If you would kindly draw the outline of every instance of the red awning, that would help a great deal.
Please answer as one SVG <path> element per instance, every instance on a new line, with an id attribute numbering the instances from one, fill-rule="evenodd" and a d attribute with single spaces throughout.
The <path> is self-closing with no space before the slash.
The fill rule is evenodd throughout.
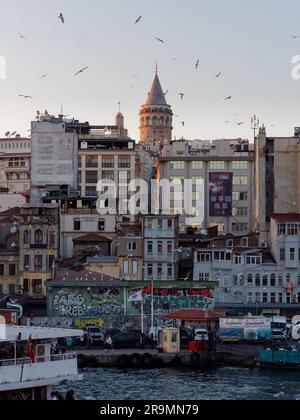
<path id="1" fill-rule="evenodd" d="M 205 310 L 195 309 L 184 309 L 176 312 L 165 315 L 164 318 L 169 319 L 175 319 L 185 321 L 217 321 L 224 316 L 222 315 L 224 314 L 218 312 Z"/>

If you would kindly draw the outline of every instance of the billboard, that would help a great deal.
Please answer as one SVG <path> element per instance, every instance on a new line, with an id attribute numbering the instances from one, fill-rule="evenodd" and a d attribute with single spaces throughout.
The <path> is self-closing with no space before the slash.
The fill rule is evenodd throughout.
<path id="1" fill-rule="evenodd" d="M 33 187 L 40 187 L 48 185 L 67 185 L 76 188 L 77 180 L 77 155 L 78 145 L 77 136 L 72 133 L 42 133 L 36 132 L 32 134 L 31 147 L 31 182 Z"/>
<path id="2" fill-rule="evenodd" d="M 227 172 L 210 173 L 209 178 L 209 190 L 210 212 L 210 217 L 232 217 L 232 207 L 233 197 L 232 199 L 233 191 L 233 174 Z"/>
<path id="3" fill-rule="evenodd" d="M 220 319 L 220 337 L 222 341 L 239 341 L 243 340 L 250 341 L 264 341 L 270 339 L 272 335 L 271 320 L 267 318 L 257 318 L 229 319 L 223 318 L 225 319 Z"/>

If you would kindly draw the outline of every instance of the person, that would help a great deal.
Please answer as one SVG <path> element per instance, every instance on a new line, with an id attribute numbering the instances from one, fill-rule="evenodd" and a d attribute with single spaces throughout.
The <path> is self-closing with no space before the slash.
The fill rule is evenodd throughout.
<path id="1" fill-rule="evenodd" d="M 75 399 L 75 393 L 72 389 L 70 392 L 69 390 L 66 394 L 66 400 L 69 401 L 74 401 Z"/>
<path id="2" fill-rule="evenodd" d="M 52 401 L 57 400 L 58 400 L 57 395 L 57 393 L 55 392 L 51 392 L 51 393 L 50 397 Z"/>
<path id="3" fill-rule="evenodd" d="M 67 338 L 67 350 L 68 352 L 72 352 L 72 347 L 73 341 L 71 337 Z"/>
<path id="4" fill-rule="evenodd" d="M 140 342 L 140 346 L 142 350 L 145 348 L 145 334 L 143 333 L 141 333 Z"/>
<path id="5" fill-rule="evenodd" d="M 112 339 L 110 335 L 109 334 L 106 336 L 105 343 L 105 349 L 107 353 L 110 350 L 112 350 Z"/>

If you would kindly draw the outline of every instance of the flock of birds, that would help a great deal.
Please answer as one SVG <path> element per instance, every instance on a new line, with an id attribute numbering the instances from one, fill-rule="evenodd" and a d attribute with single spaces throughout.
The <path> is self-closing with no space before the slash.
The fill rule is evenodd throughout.
<path id="1" fill-rule="evenodd" d="M 74 73 L 73 77 L 76 77 L 88 70 L 90 68 L 87 66 L 80 69 Z M 58 18 L 61 24 L 65 24 L 65 18 L 63 13 L 59 13 Z M 20 97 L 26 100 L 30 100 L 34 98 L 30 95 L 19 94 L 19 98 Z M 143 17 L 141 14 L 134 22 L 136 26 L 141 23 L 143 19 Z M 47 78 L 51 76 L 51 74 L 47 73 L 42 75 L 41 76 L 41 81 L 43 81 Z M 200 66 L 200 59 L 198 58 L 195 63 L 195 70 L 198 70 Z M 165 40 L 159 37 L 155 37 L 156 41 L 162 44 L 165 44 Z M 18 32 L 19 38 L 25 41 L 28 39 L 22 33 Z M 221 71 L 213 76 L 218 79 L 224 74 Z M 184 100 L 185 93 L 181 92 L 178 94 L 181 100 Z M 224 98 L 225 102 L 233 100 L 231 95 Z M 300 37 L 299 35 L 291 35 L 291 38 L 296 40 Z M 243 121 L 235 123 L 240 127 L 246 123 Z M 180 123 L 185 127 L 185 122 L 183 121 Z M 225 121 L 226 125 L 230 123 L 230 121 Z M 169 91 L 164 92 L 165 97 Z M 138 78 L 138 76 L 134 76 L 132 77 Z M 174 57 L 173 60 L 177 60 Z"/>

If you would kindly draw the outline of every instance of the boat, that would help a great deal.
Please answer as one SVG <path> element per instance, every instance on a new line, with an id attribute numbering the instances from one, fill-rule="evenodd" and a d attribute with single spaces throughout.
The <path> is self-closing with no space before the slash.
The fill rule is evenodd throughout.
<path id="1" fill-rule="evenodd" d="M 271 349 L 266 349 L 261 351 L 259 355 L 259 366 L 263 368 L 284 369 L 293 369 L 300 370 L 300 352 L 296 349 L 293 350 L 289 349 L 282 348 L 277 350 Z"/>
<path id="2" fill-rule="evenodd" d="M 56 346 L 60 339 L 73 339 L 82 337 L 83 332 L 78 330 L 36 327 L 23 327 L 14 325 L 10 325 L 0 330 L 0 400 L 49 400 L 54 387 L 62 383 L 66 382 L 82 380 L 82 375 L 79 374 L 77 362 L 77 355 L 71 351 L 63 353 L 62 351 L 58 352 Z"/>

